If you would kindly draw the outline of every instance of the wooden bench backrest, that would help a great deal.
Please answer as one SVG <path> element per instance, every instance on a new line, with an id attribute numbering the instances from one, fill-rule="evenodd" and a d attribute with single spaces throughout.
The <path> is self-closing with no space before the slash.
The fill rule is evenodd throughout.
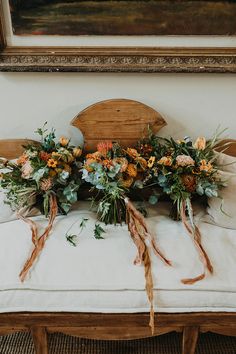
<path id="1" fill-rule="evenodd" d="M 101 141 L 111 140 L 121 143 L 124 147 L 133 145 L 141 138 L 146 136 L 148 131 L 148 125 L 156 133 L 167 124 L 161 115 L 153 109 L 142 103 L 136 101 L 125 99 L 111 99 L 93 104 L 81 112 L 72 120 L 71 124 L 80 129 L 83 134 L 85 142 L 85 150 L 96 150 L 97 143 Z"/>
<path id="2" fill-rule="evenodd" d="M 24 150 L 24 146 L 25 146 L 30 143 L 38 144 L 38 142 L 33 140 L 27 139 L 4 139 L 0 140 L 0 157 L 3 157 L 9 159 L 14 159 L 18 157 L 22 154 Z"/>

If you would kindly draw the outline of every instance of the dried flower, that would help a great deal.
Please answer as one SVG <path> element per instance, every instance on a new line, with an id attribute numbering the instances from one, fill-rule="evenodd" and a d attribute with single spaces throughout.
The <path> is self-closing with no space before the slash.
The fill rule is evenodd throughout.
<path id="1" fill-rule="evenodd" d="M 193 147 L 199 150 L 204 150 L 206 147 L 206 141 L 205 137 L 198 137 L 195 142 L 193 146 L 195 146 Z"/>
<path id="2" fill-rule="evenodd" d="M 65 147 L 66 146 L 69 144 L 69 139 L 64 137 L 61 137 L 59 141 L 61 146 Z"/>
<path id="3" fill-rule="evenodd" d="M 188 155 L 184 155 L 185 154 L 181 155 L 178 155 L 176 158 L 176 162 L 177 166 L 185 167 L 186 166 L 193 166 L 195 165 L 195 161 Z"/>
<path id="4" fill-rule="evenodd" d="M 58 162 L 58 161 L 53 159 L 49 159 L 47 163 L 47 166 L 53 168 L 55 168 L 57 166 Z"/>
<path id="5" fill-rule="evenodd" d="M 137 175 L 137 166 L 135 164 L 129 163 L 127 167 L 126 172 L 130 177 L 136 177 Z"/>
<path id="6" fill-rule="evenodd" d="M 181 177 L 182 181 L 183 184 L 188 192 L 193 193 L 196 189 L 196 177 L 194 175 L 188 174 L 186 174 Z"/>
<path id="7" fill-rule="evenodd" d="M 161 158 L 158 162 L 158 164 L 160 164 L 166 166 L 171 166 L 172 164 L 172 157 L 170 156 L 165 156 Z"/>

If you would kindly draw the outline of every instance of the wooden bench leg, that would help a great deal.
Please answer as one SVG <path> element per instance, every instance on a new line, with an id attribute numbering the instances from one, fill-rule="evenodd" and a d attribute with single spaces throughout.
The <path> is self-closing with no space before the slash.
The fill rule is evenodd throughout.
<path id="1" fill-rule="evenodd" d="M 47 336 L 47 332 L 45 327 L 32 327 L 31 329 L 31 333 L 32 335 L 36 354 L 48 354 L 48 345 Z"/>
<path id="2" fill-rule="evenodd" d="M 182 354 L 194 354 L 195 352 L 197 342 L 198 338 L 199 331 L 199 327 L 190 326 L 188 327 L 184 327 L 183 333 L 182 350 Z"/>

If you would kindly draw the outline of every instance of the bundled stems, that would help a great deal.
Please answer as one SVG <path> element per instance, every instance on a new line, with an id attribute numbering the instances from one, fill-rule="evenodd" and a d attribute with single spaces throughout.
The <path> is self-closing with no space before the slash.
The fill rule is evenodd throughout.
<path id="1" fill-rule="evenodd" d="M 30 269 L 33 265 L 36 260 L 44 247 L 46 241 L 53 226 L 54 221 L 57 214 L 58 207 L 57 204 L 57 199 L 55 194 L 51 192 L 50 197 L 50 209 L 49 220 L 48 225 L 41 236 L 38 236 L 37 226 L 35 222 L 22 216 L 19 212 L 18 217 L 24 221 L 30 226 L 32 235 L 32 242 L 34 246 L 34 248 L 30 256 L 27 261 L 26 261 L 22 270 L 19 276 L 21 281 L 24 282 L 25 279 Z"/>

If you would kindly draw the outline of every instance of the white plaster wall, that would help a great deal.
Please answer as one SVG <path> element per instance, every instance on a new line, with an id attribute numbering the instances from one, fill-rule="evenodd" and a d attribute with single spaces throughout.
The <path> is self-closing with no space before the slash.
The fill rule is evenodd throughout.
<path id="1" fill-rule="evenodd" d="M 236 139 L 236 75 L 208 74 L 120 74 L 72 73 L 0 73 L 0 138 L 15 138 L 20 137 L 35 138 L 34 130 L 46 121 L 52 126 L 56 127 L 59 134 L 72 136 L 75 143 L 81 141 L 81 137 L 77 130 L 69 126 L 70 120 L 80 111 L 86 107 L 98 101 L 113 98 L 128 98 L 137 100 L 149 105 L 160 112 L 168 122 L 168 126 L 162 129 L 162 134 L 170 134 L 177 138 L 186 135 L 196 136 L 201 135 L 211 136 L 218 125 L 229 128 L 229 135 Z"/>

